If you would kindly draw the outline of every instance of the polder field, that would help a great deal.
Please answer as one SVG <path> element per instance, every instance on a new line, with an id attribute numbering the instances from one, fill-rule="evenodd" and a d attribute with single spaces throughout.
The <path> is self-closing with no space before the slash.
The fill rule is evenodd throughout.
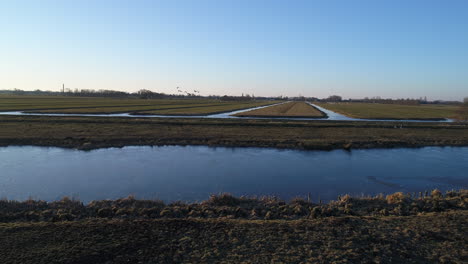
<path id="1" fill-rule="evenodd" d="M 466 190 L 442 193 L 438 191 L 361 197 L 340 196 L 335 200 L 325 204 L 319 199 L 294 199 L 286 202 L 275 197 L 236 197 L 225 194 L 211 196 L 208 200 L 191 203 L 180 201 L 139 200 L 132 197 L 114 200 L 97 200 L 87 204 L 69 198 L 53 201 L 29 200 L 21 201 L 0 199 L 0 263 L 46 264 L 53 263 L 292 263 L 467 263 L 468 230 L 467 217 L 468 194 Z M 459 122 L 398 122 L 309 120 L 287 119 L 251 119 L 119 117 L 0 115 L 0 146 L 50 146 L 88 150 L 100 148 L 132 146 L 190 145 L 237 147 L 259 147 L 316 150 L 438 146 L 468 146 L 468 124 Z M 0 97 L 0 110 L 63 113 L 118 113 L 127 112 L 143 114 L 203 114 L 278 103 L 269 101 L 249 102 L 226 102 L 203 99 L 157 99 L 153 100 L 68 97 Z M 303 102 L 288 102 L 260 109 L 272 118 L 280 113 L 294 116 L 322 117 L 323 113 Z M 17 161 L 26 167 L 29 162 L 22 157 Z M 102 173 L 106 173 L 106 167 L 99 163 Z"/>
<path id="2" fill-rule="evenodd" d="M 235 116 L 244 117 L 293 117 L 300 118 L 298 117 L 309 118 L 324 118 L 327 116 L 319 110 L 305 102 L 288 102 L 276 105 L 263 108 L 235 114 Z"/>
<path id="3" fill-rule="evenodd" d="M 196 118 L 96 117 L 50 116 L 6 116 L 0 116 L 0 146 L 20 145 L 47 146 L 86 149 L 140 145 L 156 146 L 161 145 L 194 145 L 240 147 L 267 147 L 297 149 L 384 148 L 395 147 L 452 146 L 468 146 L 468 127 L 467 123 L 425 122 L 409 122 L 341 121 L 319 120 L 314 121 L 274 119 L 226 119 Z"/>
<path id="4" fill-rule="evenodd" d="M 108 98 L 82 97 L 52 96 L 0 96 L 0 111 L 22 111 L 36 113 L 58 113 L 81 114 L 113 114 L 117 113 L 174 115 L 204 115 L 237 110 L 272 104 L 274 101 L 223 101 L 212 99 L 160 99 Z"/>
<path id="5" fill-rule="evenodd" d="M 456 116 L 456 112 L 460 106 L 454 105 L 425 104 L 417 105 L 380 104 L 378 103 L 356 103 L 353 102 L 349 103 L 315 103 L 317 105 L 327 109 L 349 117 L 367 119 L 376 119 L 399 120 L 403 119 L 420 120 L 438 120 L 450 118 L 454 118 Z"/>
<path id="6" fill-rule="evenodd" d="M 316 201 L 298 198 L 286 202 L 273 197 L 250 198 L 246 197 L 237 198 L 226 194 L 211 196 L 208 200 L 198 203 L 173 202 L 169 205 L 157 200 L 138 200 L 132 197 L 115 200 L 92 201 L 88 205 L 68 198 L 51 202 L 34 200 L 20 201 L 0 200 L 0 257 L 2 264 L 17 263 L 29 264 L 56 263 L 466 263 L 468 238 L 467 208 L 468 194 L 466 190 L 443 192 L 435 191 L 410 194 L 398 193 L 382 196 L 356 198 L 346 195 L 326 204 Z"/>

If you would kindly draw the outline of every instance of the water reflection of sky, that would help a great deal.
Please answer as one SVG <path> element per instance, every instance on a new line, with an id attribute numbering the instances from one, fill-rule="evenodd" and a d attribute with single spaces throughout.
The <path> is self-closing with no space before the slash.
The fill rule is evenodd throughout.
<path id="1" fill-rule="evenodd" d="M 90 151 L 84 151 L 38 147 L 0 147 L 0 196 L 12 199 L 25 199 L 30 196 L 37 199 L 55 200 L 65 195 L 76 197 L 86 202 L 95 199 L 113 199 L 133 194 L 141 198 L 158 198 L 166 200 L 204 200 L 212 193 L 227 192 L 237 195 L 276 195 L 286 199 L 296 196 L 305 196 L 310 192 L 312 199 L 334 200 L 338 195 L 348 193 L 355 195 L 370 195 L 400 191 L 409 192 L 416 192 L 438 188 L 443 190 L 468 188 L 468 147 L 431 147 L 419 149 L 354 150 L 350 152 L 341 150 L 329 151 L 302 151 L 250 148 L 215 148 L 195 146 L 168 146 L 164 147 L 133 147 L 102 149 Z"/>

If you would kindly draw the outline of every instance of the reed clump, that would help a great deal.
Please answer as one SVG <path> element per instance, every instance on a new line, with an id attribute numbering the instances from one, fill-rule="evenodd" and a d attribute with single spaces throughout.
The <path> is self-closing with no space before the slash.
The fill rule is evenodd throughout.
<path id="1" fill-rule="evenodd" d="M 398 204 L 403 203 L 405 202 L 407 197 L 401 192 L 399 192 L 389 195 L 387 195 L 386 199 L 389 204 Z"/>
<path id="2" fill-rule="evenodd" d="M 393 216 L 416 215 L 426 212 L 437 212 L 453 210 L 468 210 L 468 190 L 450 191 L 444 194 L 437 189 L 427 195 L 414 195 L 404 194 L 400 192 L 385 196 L 381 195 L 373 197 L 354 197 L 346 195 L 328 203 L 314 203 L 301 198 L 296 198 L 287 202 L 275 197 L 236 197 L 229 194 L 212 195 L 208 200 L 197 203 L 191 203 L 175 202 L 167 204 L 160 200 L 141 200 L 131 196 L 122 199 L 93 201 L 87 204 L 65 197 L 58 201 L 48 202 L 29 199 L 24 201 L 0 200 L 0 222 L 33 221 L 73 221 L 91 218 L 134 219 L 183 218 L 212 218 L 282 220 L 309 219 L 335 216 L 334 217 L 351 215 L 356 216 Z"/>

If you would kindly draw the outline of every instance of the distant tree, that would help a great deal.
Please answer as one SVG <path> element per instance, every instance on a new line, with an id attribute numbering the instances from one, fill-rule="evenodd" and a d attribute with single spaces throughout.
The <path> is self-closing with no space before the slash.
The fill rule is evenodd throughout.
<path id="1" fill-rule="evenodd" d="M 465 97 L 464 99 L 464 103 L 467 104 L 468 104 L 468 97 Z"/>
<path id="2" fill-rule="evenodd" d="M 342 97 L 337 95 L 331 95 L 333 96 L 329 96 L 326 100 L 326 101 L 333 102 L 340 102 L 342 101 Z"/>
<path id="3" fill-rule="evenodd" d="M 156 93 L 146 89 L 142 89 L 137 92 L 139 98 L 144 99 L 151 99 L 160 98 L 164 97 L 164 94 L 160 93 Z"/>
<path id="4" fill-rule="evenodd" d="M 248 94 L 243 95 L 245 96 L 231 96 L 225 95 L 220 98 L 222 102 L 223 101 L 251 101 L 255 99 L 254 97 Z"/>

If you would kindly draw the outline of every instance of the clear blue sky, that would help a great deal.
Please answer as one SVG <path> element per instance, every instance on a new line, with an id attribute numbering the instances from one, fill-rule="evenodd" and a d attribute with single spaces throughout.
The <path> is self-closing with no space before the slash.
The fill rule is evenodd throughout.
<path id="1" fill-rule="evenodd" d="M 63 82 L 70 88 L 93 89 L 109 89 L 135 91 L 143 88 L 174 94 L 178 85 L 186 90 L 200 90 L 202 94 L 239 94 L 305 96 L 325 97 L 334 93 L 349 98 L 380 96 L 398 98 L 426 96 L 430 99 L 460 100 L 468 94 L 468 1 L 462 0 L 431 1 L 427 0 L 363 0 L 283 1 L 267 0 L 170 0 L 166 1 L 112 0 L 30 0 L 0 0 L 0 89 L 39 89 L 58 90 Z"/>

